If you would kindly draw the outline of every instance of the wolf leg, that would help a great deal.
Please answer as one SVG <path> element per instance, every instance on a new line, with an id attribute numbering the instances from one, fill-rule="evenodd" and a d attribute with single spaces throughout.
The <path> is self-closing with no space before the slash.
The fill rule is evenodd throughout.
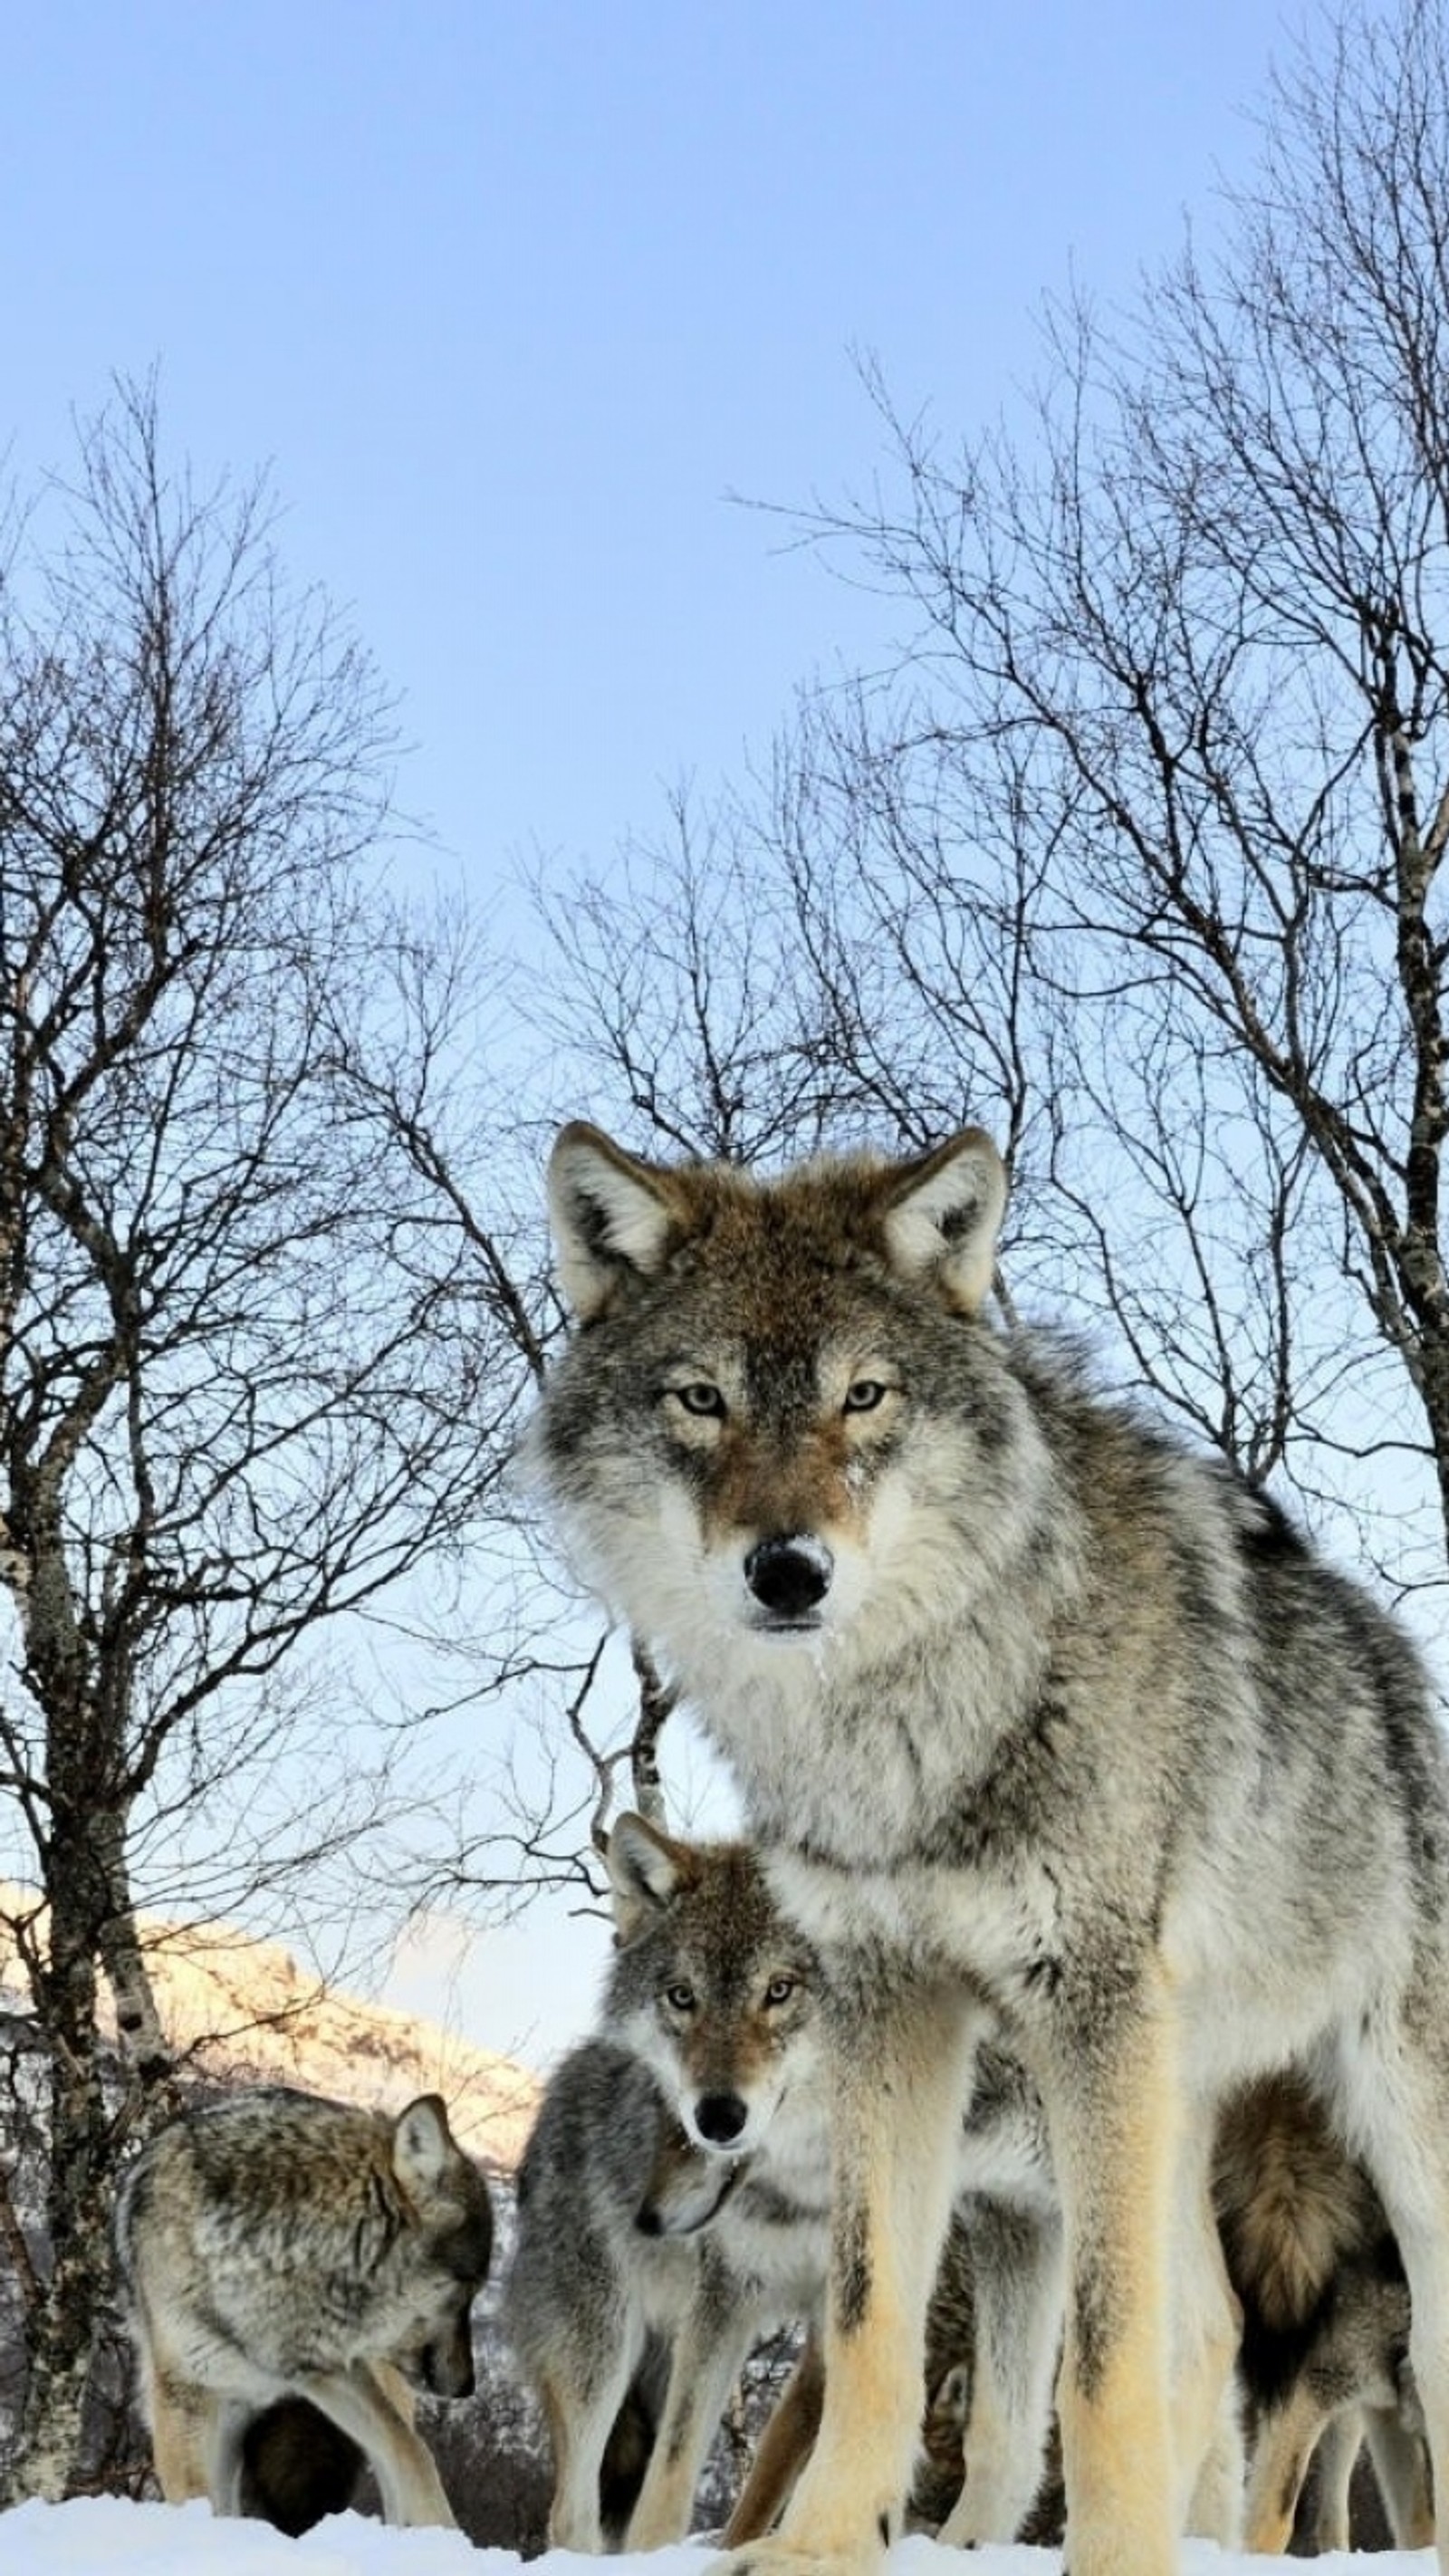
<path id="1" fill-rule="evenodd" d="M 1369 2048 L 1342 2059 L 1339 2071 L 1353 2129 L 1394 2231 L 1408 2284 L 1411 2309 L 1410 2354 L 1427 2443 L 1432 2490 L 1440 2499 L 1449 2496 L 1449 2038 L 1445 2000 L 1449 1961 L 1426 1945 L 1424 1963 L 1387 2034 L 1374 2031 Z M 1440 2512 L 1436 2537 L 1441 2576 L 1449 2576 L 1449 2512 Z"/>
<path id="2" fill-rule="evenodd" d="M 1227 2550 L 1241 2549 L 1246 2471 L 1246 2459 L 1239 2391 L 1235 2374 L 1230 2372 L 1221 2394 L 1216 2426 L 1198 2471 L 1188 2507 L 1185 2526 L 1189 2535 L 1214 2539 Z"/>
<path id="3" fill-rule="evenodd" d="M 455 2527 L 456 2523 L 430 2452 L 411 2425 L 403 2421 L 364 2362 L 347 2370 L 322 2374 L 298 2384 L 297 2393 L 309 2399 L 363 2450 L 376 2477 L 386 2522 L 399 2525 Z"/>
<path id="4" fill-rule="evenodd" d="M 748 2544 L 731 2564 L 735 2570 L 874 2569 L 899 2529 L 920 2423 L 926 2309 L 949 2211 L 958 2128 L 978 2016 L 964 1986 L 915 1984 L 895 1971 L 886 1983 L 877 1967 L 857 1980 L 831 1962 L 839 2017 L 831 2253 L 824 2354 L 825 2394 L 819 2437 L 777 2534 Z"/>
<path id="5" fill-rule="evenodd" d="M 705 2280 L 675 2339 L 664 2406 L 644 2482 L 628 2526 L 624 2546 L 628 2552 L 645 2551 L 683 2539 L 689 2531 L 696 2489 L 708 2449 L 753 2338 L 753 2311 L 739 2295 L 739 2284 Z"/>
<path id="6" fill-rule="evenodd" d="M 1329 2411 L 1307 2376 L 1300 2378 L 1281 2407 L 1265 2412 L 1258 2427 L 1247 2493 L 1244 2536 L 1246 2548 L 1253 2553 L 1284 2554 L 1292 2537 L 1298 2503 L 1311 2459 L 1327 2424 Z"/>
<path id="7" fill-rule="evenodd" d="M 969 2407 L 963 2433 L 964 2483 L 960 2497 L 937 2536 L 942 2543 L 961 2546 L 1014 2540 L 1041 2486 L 1064 2309 L 1063 2237 L 1059 2220 L 983 2198 L 973 2203 L 969 2230 L 976 2302 L 976 2338 Z"/>
<path id="8" fill-rule="evenodd" d="M 818 2435 L 824 2392 L 823 2354 L 817 2332 L 812 2328 L 793 2372 L 759 2440 L 751 2468 L 724 2529 L 725 2546 L 732 2546 L 770 2530 L 787 2500 Z"/>
<path id="9" fill-rule="evenodd" d="M 1350 2550 L 1350 2490 L 1364 2431 L 1364 2417 L 1359 2407 L 1346 2407 L 1324 2426 L 1315 2455 L 1316 2500 L 1314 2526 L 1316 2547 L 1319 2554 Z"/>
<path id="10" fill-rule="evenodd" d="M 167 2367 L 154 2372 L 148 2394 L 154 2469 L 165 2502 L 179 2503 L 212 2495 L 212 2457 L 219 2402 L 206 2388 L 185 2379 Z"/>
<path id="11" fill-rule="evenodd" d="M 1215 2121 L 1204 2107 L 1187 2115 L 1175 2188 L 1171 2271 L 1173 2336 L 1172 2419 L 1180 2530 L 1215 2539 L 1228 2549 L 1239 2545 L 1243 2503 L 1244 2453 L 1235 2369 L 1242 2338 L 1243 2310 L 1230 2282 L 1212 2204 L 1211 2168 Z"/>
<path id="12" fill-rule="evenodd" d="M 1365 2409 L 1363 2423 L 1376 2476 L 1395 2541 L 1402 2550 L 1432 2546 L 1435 2538 L 1435 2517 L 1425 2441 L 1419 2431 L 1404 2421 L 1401 2411 L 1373 2408 Z M 1347 2537 L 1335 2546 L 1348 2547 Z"/>
<path id="13" fill-rule="evenodd" d="M 1113 1991 L 1084 1982 L 1078 1999 L 1063 1993 L 1051 2065 L 1040 2070 L 1054 2161 L 1064 2206 L 1067 2252 L 1067 2321 L 1058 2397 L 1067 2501 L 1067 2565 L 1071 2576 L 1175 2576 L 1182 2508 L 1171 2428 L 1170 2211 L 1181 2159 L 1183 2112 L 1176 2027 L 1166 1986 L 1146 1972 L 1129 1987 L 1115 1961 Z"/>
<path id="14" fill-rule="evenodd" d="M 600 2476 L 609 2436 L 626 2397 L 638 2356 L 634 2341 L 623 2336 L 611 2354 L 594 2356 L 597 2368 L 568 2373 L 555 2369 L 540 2375 L 539 2388 L 549 2427 L 554 2467 L 554 2491 L 547 2522 L 550 2547 L 598 2554 L 604 2546 L 600 2514 Z"/>
<path id="15" fill-rule="evenodd" d="M 255 2408 L 244 2401 L 213 2396 L 207 2434 L 207 2487 L 215 2513 L 220 2517 L 239 2518 L 246 2513 L 243 2499 L 244 2435 Z"/>

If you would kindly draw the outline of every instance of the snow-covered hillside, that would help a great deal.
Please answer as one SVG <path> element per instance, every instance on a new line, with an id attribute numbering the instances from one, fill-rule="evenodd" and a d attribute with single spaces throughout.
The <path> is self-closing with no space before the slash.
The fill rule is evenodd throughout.
<path id="1" fill-rule="evenodd" d="M 283 2082 L 335 2098 L 393 2109 L 426 2090 L 442 2094 L 459 2141 L 492 2165 L 511 2171 L 529 2129 L 541 2087 L 536 2077 L 507 2058 L 479 2049 L 440 2026 L 324 1986 L 277 1943 L 255 1940 L 226 1923 L 184 1927 L 143 1915 L 139 1928 L 166 2037 L 197 2075 L 226 2083 Z M 0 1883 L 0 2004 L 18 2001 L 21 1979 L 12 1954 L 7 1955 L 3 1918 L 26 1907 L 21 1892 Z"/>

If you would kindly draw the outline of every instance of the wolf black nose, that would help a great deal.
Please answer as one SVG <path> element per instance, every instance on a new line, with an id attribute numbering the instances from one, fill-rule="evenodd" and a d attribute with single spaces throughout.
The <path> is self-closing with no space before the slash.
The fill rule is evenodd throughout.
<path id="1" fill-rule="evenodd" d="M 758 1601 L 768 1610 L 782 1618 L 797 1618 L 816 1607 L 828 1591 L 833 1573 L 833 1557 L 823 1542 L 807 1534 L 765 1539 L 752 1549 L 744 1565 L 746 1583 Z"/>
<path id="2" fill-rule="evenodd" d="M 748 2120 L 748 2106 L 737 2094 L 723 2093 L 702 2096 L 695 2107 L 695 2119 L 699 2133 L 712 2144 L 723 2147 L 733 2143 L 743 2132 Z"/>

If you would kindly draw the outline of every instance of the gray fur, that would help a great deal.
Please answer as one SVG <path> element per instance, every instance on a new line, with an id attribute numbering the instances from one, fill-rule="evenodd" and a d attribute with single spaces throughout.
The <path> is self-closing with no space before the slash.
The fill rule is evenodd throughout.
<path id="1" fill-rule="evenodd" d="M 1235 2331 L 1207 2191 L 1214 2108 L 1236 2084 L 1291 2063 L 1307 2071 L 1383 2196 L 1413 2290 L 1415 2367 L 1439 2492 L 1449 2492 L 1449 1823 L 1444 1750 L 1414 1645 L 1371 1594 L 1315 1556 L 1269 1500 L 1094 1388 L 1050 1336 L 999 1333 L 980 1312 L 1000 1202 L 982 1184 L 991 1149 L 974 1134 L 909 1163 L 823 1162 L 770 1182 L 712 1165 L 657 1170 L 577 1126 L 560 1137 L 551 1169 L 555 1227 L 581 1326 L 547 1386 L 529 1447 L 581 1566 L 687 1696 L 736 1775 L 781 1901 L 820 1950 L 842 2015 L 836 2223 L 842 2242 L 896 2268 L 890 2310 L 878 2286 L 859 2326 L 874 2367 L 835 2371 L 828 2337 L 823 2430 L 779 2546 L 866 2565 L 899 2507 L 912 2431 L 906 2396 L 951 2187 L 946 2142 L 975 2030 L 994 2026 L 1040 2088 L 1065 2210 L 1068 2290 L 1062 2421 L 1074 2576 L 1167 2576 L 1228 2376 Z M 928 2242 L 914 2252 L 900 2230 L 908 2206 Z"/>
<path id="2" fill-rule="evenodd" d="M 544 2402 L 556 2458 L 551 2545 L 596 2550 L 604 2537 L 599 2498 L 608 2440 L 632 2384 L 660 2344 L 668 2357 L 653 2454 L 626 2532 L 630 2549 L 683 2537 L 705 2451 L 741 2365 L 756 2339 L 819 2308 L 829 2231 L 826 2057 L 814 1957 L 782 1919 L 753 1856 L 740 1844 L 682 1845 L 628 1816 L 614 1828 L 610 1861 L 619 1938 L 595 2035 L 568 2054 L 550 2081 L 520 2167 L 518 2241 L 505 2292 L 504 2319 L 522 2367 Z M 744 2115 L 735 2137 L 720 2147 L 699 2124 L 728 2101 Z"/>
<path id="3" fill-rule="evenodd" d="M 422 2096 L 395 2118 L 281 2088 L 253 2088 L 186 2115 L 159 2130 L 129 2169 L 118 2194 L 114 2227 L 118 2266 L 163 2493 L 169 2501 L 208 2493 L 217 2512 L 236 2512 L 255 2477 L 253 2421 L 285 2398 L 304 2398 L 371 2461 L 390 2521 L 453 2523 L 433 2462 L 412 2428 L 407 2385 L 447 2397 L 472 2393 L 471 2304 L 489 2271 L 493 2216 L 484 2174 L 455 2144 L 439 2097 Z"/>

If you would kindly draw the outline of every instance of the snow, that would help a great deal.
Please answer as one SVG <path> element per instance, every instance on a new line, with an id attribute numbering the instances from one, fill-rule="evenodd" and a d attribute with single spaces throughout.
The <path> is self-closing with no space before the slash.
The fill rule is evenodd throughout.
<path id="1" fill-rule="evenodd" d="M 204 2576 L 464 2576 L 513 2576 L 526 2563 L 505 2550 L 475 2550 L 459 2532 L 390 2529 L 353 2513 L 332 2518 L 299 2540 L 287 2539 L 260 2521 L 217 2520 L 202 2502 L 179 2507 L 96 2498 L 59 2505 L 30 2503 L 0 2514 L 0 2561 L 9 2576 Z M 1435 2553 L 1387 2551 L 1369 2559 L 1334 2553 L 1313 2562 L 1328 2576 L 1433 2576 Z M 1060 2551 L 1001 2546 L 972 2551 L 969 2576 L 1059 2576 Z M 701 2576 L 715 2552 L 693 2543 L 610 2563 L 611 2576 Z M 890 2576 L 962 2576 L 963 2557 L 922 2536 L 902 2540 L 889 2554 Z M 1212 2543 L 1191 2540 L 1182 2545 L 1180 2576 L 1262 2576 L 1263 2559 L 1225 2552 Z M 528 2562 L 529 2576 L 569 2576 L 597 2563 L 561 2552 Z"/>

